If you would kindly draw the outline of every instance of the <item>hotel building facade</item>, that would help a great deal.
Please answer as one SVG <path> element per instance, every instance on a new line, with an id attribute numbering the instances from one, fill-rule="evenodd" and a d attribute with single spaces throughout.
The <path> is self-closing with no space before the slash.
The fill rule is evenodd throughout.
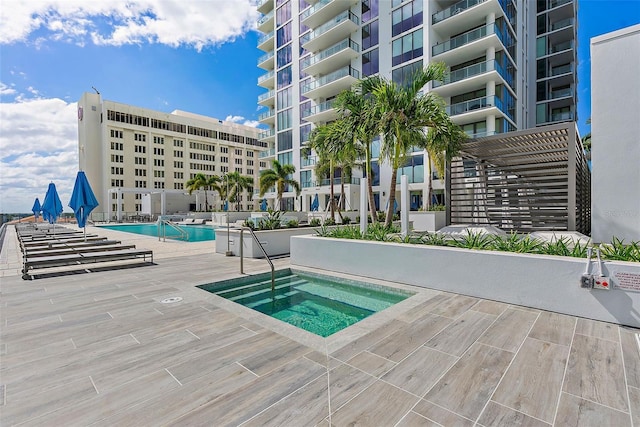
<path id="1" fill-rule="evenodd" d="M 322 180 L 315 176 L 315 156 L 304 157 L 301 152 L 315 126 L 332 121 L 338 116 L 332 104 L 336 95 L 366 76 L 378 75 L 401 84 L 417 69 L 439 60 L 446 64 L 448 72 L 445 82 L 436 82 L 425 88 L 441 96 L 452 119 L 471 137 L 480 137 L 562 122 L 577 120 L 576 33 L 577 4 L 575 0 L 463 0 L 458 2 L 437 0 L 261 0 L 257 7 L 262 14 L 257 27 L 261 34 L 257 47 L 264 52 L 256 64 L 264 71 L 257 82 L 265 91 L 257 100 L 265 108 L 259 117 L 260 122 L 270 128 L 260 135 L 260 140 L 270 144 L 263 156 L 296 166 L 295 178 L 302 185 L 302 197 L 296 198 L 293 192 L 285 193 L 286 208 L 308 210 L 315 194 L 319 194 L 321 208 L 327 206 L 331 184 L 336 194 L 340 193 L 340 179 Z M 436 193 L 432 202 L 443 203 L 443 180 L 433 173 L 426 152 L 421 150 L 412 153 L 398 175 L 408 175 L 411 210 L 418 210 L 425 205 L 429 179 Z M 377 158 L 380 141 L 374 141 L 373 183 L 377 209 L 384 209 L 387 202 L 391 169 Z M 359 171 L 346 184 L 346 209 L 356 209 L 359 205 Z"/>
<path id="2" fill-rule="evenodd" d="M 204 192 L 187 195 L 186 182 L 197 174 L 222 176 L 230 172 L 236 172 L 254 179 L 254 187 L 258 188 L 259 169 L 267 167 L 266 161 L 258 157 L 268 144 L 258 140 L 259 129 L 177 110 L 170 114 L 106 100 L 96 93 L 84 93 L 78 103 L 79 168 L 85 172 L 100 204 L 92 213 L 94 220 L 119 219 L 140 215 L 170 214 L 205 209 Z M 240 197 L 240 210 L 250 210 L 258 208 L 252 199 L 253 188 Z M 219 209 L 223 206 L 216 192 L 209 191 L 206 198 L 210 208 Z"/>

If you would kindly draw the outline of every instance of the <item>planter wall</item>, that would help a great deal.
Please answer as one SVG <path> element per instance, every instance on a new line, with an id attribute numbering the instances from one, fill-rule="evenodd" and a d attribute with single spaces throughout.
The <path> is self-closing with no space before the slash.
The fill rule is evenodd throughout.
<path id="1" fill-rule="evenodd" d="M 229 211 L 228 214 L 229 223 L 234 224 L 238 221 L 243 221 L 250 217 L 252 213 L 244 211 L 238 212 Z M 227 225 L 227 212 L 211 212 L 211 219 L 213 224 L 220 225 Z"/>
<path id="2" fill-rule="evenodd" d="M 609 322 L 640 327 L 640 292 L 620 287 L 640 289 L 640 264 L 627 262 L 604 262 L 603 272 L 612 278 L 613 287 L 610 291 L 580 288 L 580 278 L 585 269 L 586 261 L 575 258 L 460 249 L 442 247 L 323 238 L 312 236 L 291 238 L 291 266 L 305 266 L 445 291 Z M 596 273 L 596 262 L 591 265 L 591 272 Z"/>
<path id="3" fill-rule="evenodd" d="M 417 231 L 423 231 L 434 232 L 446 226 L 446 212 L 442 211 L 426 211 L 422 212 L 409 212 L 409 219 L 413 224 L 413 229 Z"/>
<path id="4" fill-rule="evenodd" d="M 316 232 L 314 227 L 305 227 L 303 228 L 298 228 L 258 231 L 255 232 L 262 245 L 269 256 L 285 255 L 290 253 L 290 237 L 295 236 L 315 234 Z M 264 255 L 252 237 L 249 231 L 243 231 L 243 256 L 249 258 L 264 258 Z M 226 228 L 216 229 L 216 253 L 224 254 L 227 250 L 227 232 Z M 235 229 L 231 229 L 229 233 L 229 249 L 235 256 L 239 256 L 240 246 L 240 230 Z"/>

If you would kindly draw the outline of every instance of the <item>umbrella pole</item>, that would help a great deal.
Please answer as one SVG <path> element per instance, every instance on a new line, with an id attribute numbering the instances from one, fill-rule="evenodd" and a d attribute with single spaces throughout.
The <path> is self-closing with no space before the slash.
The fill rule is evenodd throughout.
<path id="1" fill-rule="evenodd" d="M 84 242 L 88 241 L 86 239 L 86 224 L 84 227 Z"/>

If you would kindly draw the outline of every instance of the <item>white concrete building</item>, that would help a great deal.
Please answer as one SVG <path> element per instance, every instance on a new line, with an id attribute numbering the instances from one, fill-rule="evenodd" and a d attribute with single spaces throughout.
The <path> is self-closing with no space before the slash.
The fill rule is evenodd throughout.
<path id="1" fill-rule="evenodd" d="M 626 241 L 640 241 L 640 58 L 640 24 L 590 39 L 591 41 L 591 65 L 592 163 L 592 237 L 595 242 L 609 242 L 613 236 Z"/>
<path id="2" fill-rule="evenodd" d="M 92 213 L 94 220 L 113 219 L 126 219 L 131 216 L 169 214 L 205 209 L 204 191 L 188 196 L 185 183 L 199 173 L 222 176 L 230 172 L 238 172 L 242 175 L 252 177 L 257 188 L 260 167 L 266 167 L 267 163 L 258 157 L 268 144 L 258 140 L 259 129 L 177 110 L 171 114 L 105 100 L 97 93 L 84 93 L 78 103 L 79 168 L 85 172 L 100 204 Z M 241 196 L 240 210 L 258 209 L 257 203 L 252 200 L 253 190 Z M 207 198 L 210 209 L 222 209 L 222 203 L 216 192 L 208 191 Z"/>
<path id="3" fill-rule="evenodd" d="M 257 84 L 266 90 L 257 100 L 265 109 L 258 119 L 270 128 L 261 135 L 261 140 L 270 143 L 269 156 L 296 166 L 296 176 L 303 188 L 303 196 L 296 201 L 292 192 L 285 194 L 286 208 L 308 210 L 315 194 L 319 194 L 321 208 L 328 204 L 330 180 L 317 179 L 314 171 L 315 159 L 303 159 L 301 150 L 314 126 L 334 120 L 338 115 L 332 105 L 334 97 L 361 78 L 376 74 L 399 83 L 404 82 L 414 70 L 435 61 L 445 61 L 449 72 L 447 79 L 428 88 L 442 96 L 452 119 L 474 138 L 555 123 L 576 120 L 576 2 L 572 0 L 515 1 L 511 0 L 412 0 L 261 0 L 257 8 L 263 15 L 257 25 L 262 34 L 257 46 L 265 52 L 257 61 L 264 72 Z M 437 194 L 436 201 L 442 203 L 443 181 L 432 174 L 426 152 L 416 150 L 399 173 L 408 176 L 411 210 L 417 210 L 425 204 L 430 178 Z M 388 200 L 389 167 L 374 159 L 374 192 L 377 206 L 383 210 Z M 359 178 L 363 174 L 359 170 L 347 185 L 347 209 L 359 206 Z M 339 195 L 339 182 L 334 182 L 335 192 Z M 377 142 L 373 152 L 377 156 L 380 147 Z"/>

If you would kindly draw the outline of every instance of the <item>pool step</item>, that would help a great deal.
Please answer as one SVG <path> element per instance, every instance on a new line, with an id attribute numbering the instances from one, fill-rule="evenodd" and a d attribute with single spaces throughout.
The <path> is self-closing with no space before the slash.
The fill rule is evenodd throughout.
<path id="1" fill-rule="evenodd" d="M 232 294 L 236 293 L 241 294 L 246 291 L 253 288 L 257 289 L 263 289 L 266 285 L 270 290 L 271 286 L 271 280 L 267 279 L 259 282 L 250 283 L 240 286 L 236 285 L 232 285 L 228 288 L 215 291 L 214 293 L 220 296 L 230 299 L 235 295 Z M 290 283 L 292 279 L 297 279 L 297 277 L 293 275 L 289 275 L 275 279 L 275 288 L 281 287 Z"/>
<path id="2" fill-rule="evenodd" d="M 295 288 L 300 291 L 323 298 L 335 301 L 355 307 L 375 312 L 380 311 L 394 304 L 386 301 L 380 301 L 379 299 L 359 294 L 354 294 L 350 292 L 338 289 L 327 288 L 323 286 L 308 282 L 297 286 Z"/>
<path id="3" fill-rule="evenodd" d="M 222 293 L 217 294 L 227 299 L 238 302 L 247 300 L 260 295 L 268 293 L 271 294 L 271 282 L 270 280 L 247 286 Z M 297 279 L 292 281 L 280 282 L 276 281 L 274 287 L 276 294 L 290 288 L 291 286 L 296 285 L 303 284 L 304 280 Z"/>
<path id="4" fill-rule="evenodd" d="M 300 293 L 300 292 L 296 290 L 291 291 L 277 295 L 272 299 L 270 296 L 254 302 L 243 304 L 245 306 L 252 309 L 260 306 L 264 304 L 267 304 L 275 300 L 279 300 L 292 297 L 293 296 Z"/>
<path id="5" fill-rule="evenodd" d="M 270 285 L 266 288 L 263 288 L 258 290 L 234 296 L 226 299 L 237 302 L 243 305 L 245 305 L 253 299 L 258 298 L 262 299 L 264 294 L 269 300 L 272 296 L 272 293 Z M 283 284 L 275 287 L 275 296 L 280 295 L 288 290 L 292 286 L 289 284 Z"/>

